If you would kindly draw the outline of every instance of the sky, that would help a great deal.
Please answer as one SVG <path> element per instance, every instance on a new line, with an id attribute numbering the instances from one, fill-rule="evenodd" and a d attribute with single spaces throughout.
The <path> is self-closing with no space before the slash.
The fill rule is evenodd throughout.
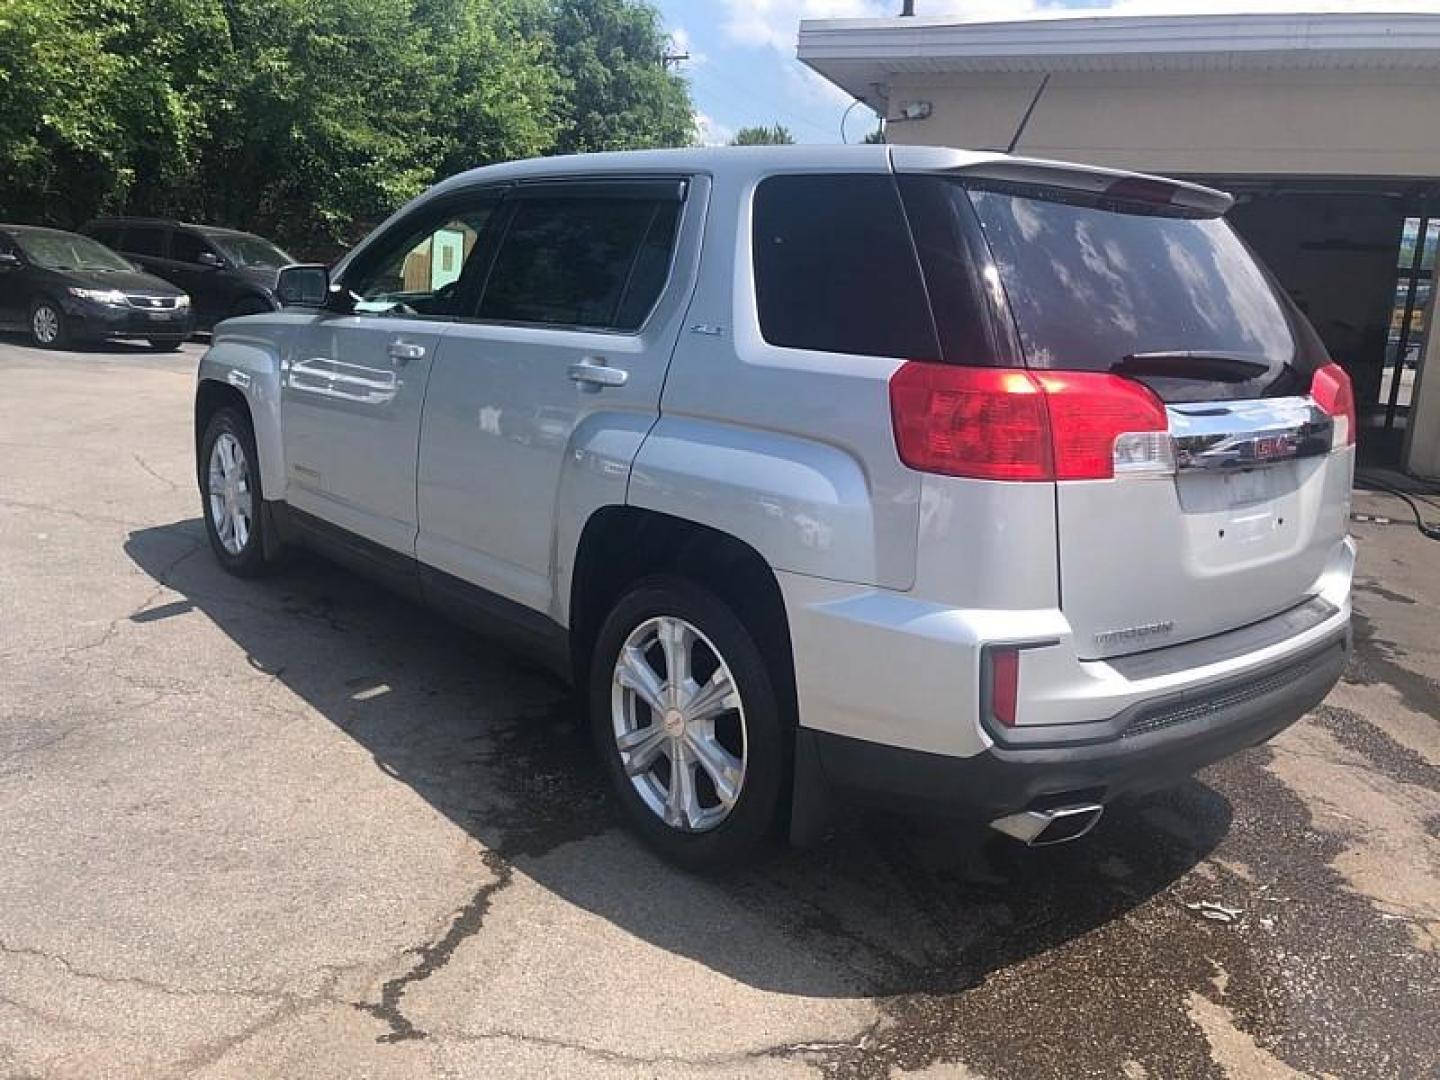
<path id="1" fill-rule="evenodd" d="M 841 142 L 841 120 L 852 99 L 795 60 L 795 41 L 801 18 L 898 16 L 902 0 L 650 0 L 662 13 L 675 52 L 691 56 L 678 67 L 690 82 L 701 140 L 708 144 L 727 143 L 739 127 L 781 123 L 798 142 L 830 143 Z M 917 14 L 1001 19 L 1035 13 L 1074 10 L 1125 13 L 1320 8 L 1341 9 L 1368 5 L 1322 0 L 1153 0 L 916 0 Z M 862 105 L 855 108 L 845 126 L 845 141 L 858 142 L 877 125 L 875 115 Z"/>

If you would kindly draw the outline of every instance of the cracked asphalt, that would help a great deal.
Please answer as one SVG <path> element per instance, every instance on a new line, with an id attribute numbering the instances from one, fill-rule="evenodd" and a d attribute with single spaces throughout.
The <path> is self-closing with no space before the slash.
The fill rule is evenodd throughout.
<path id="1" fill-rule="evenodd" d="M 1356 506 L 1397 524 L 1360 523 L 1355 663 L 1327 703 L 1271 745 L 1242 754 L 1175 790 L 1114 807 L 1088 840 L 1035 853 L 881 815 L 846 818 L 823 845 L 720 880 L 692 878 L 661 864 L 620 829 L 558 685 L 534 667 L 343 571 L 303 557 L 274 579 L 243 583 L 221 574 L 205 546 L 191 456 L 190 405 L 198 345 L 167 356 L 119 346 L 83 354 L 38 352 L 8 340 L 0 350 L 0 1077 L 482 1077 L 539 1075 L 725 1077 L 1422 1077 L 1440 1072 L 1440 546 L 1421 537 L 1393 498 L 1360 494 Z"/>

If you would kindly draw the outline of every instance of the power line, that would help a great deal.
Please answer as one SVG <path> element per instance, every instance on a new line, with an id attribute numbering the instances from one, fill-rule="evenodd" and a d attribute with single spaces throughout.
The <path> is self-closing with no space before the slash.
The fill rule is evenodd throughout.
<path id="1" fill-rule="evenodd" d="M 818 133 L 828 136 L 832 134 L 828 129 L 817 122 L 783 107 L 779 107 L 772 101 L 766 100 L 758 94 L 730 81 L 728 77 L 720 75 L 718 69 L 709 66 L 695 69 L 686 73 L 694 77 L 704 72 L 711 81 L 711 89 L 723 88 L 731 94 L 738 94 L 767 111 L 771 117 L 780 117 L 805 126 Z M 731 96 L 732 104 L 735 99 Z"/>

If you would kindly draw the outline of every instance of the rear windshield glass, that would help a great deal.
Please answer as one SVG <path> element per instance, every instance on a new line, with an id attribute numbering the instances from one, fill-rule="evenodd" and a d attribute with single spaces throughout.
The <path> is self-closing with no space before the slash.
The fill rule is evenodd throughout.
<path id="1" fill-rule="evenodd" d="M 970 188 L 969 195 L 992 251 L 1030 366 L 1076 370 L 1114 370 L 1141 378 L 1167 398 L 1257 396 L 1261 393 L 1295 392 L 1296 343 L 1287 310 L 1265 274 L 1228 224 L 1221 219 L 1178 216 L 1157 209 L 1062 195 L 1040 197 L 1011 191 Z"/>

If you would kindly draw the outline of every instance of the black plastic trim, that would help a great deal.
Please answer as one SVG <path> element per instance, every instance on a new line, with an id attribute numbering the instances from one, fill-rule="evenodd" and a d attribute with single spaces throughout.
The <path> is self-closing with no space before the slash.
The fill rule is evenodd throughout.
<path id="1" fill-rule="evenodd" d="M 1293 638 L 1320 625 L 1337 614 L 1340 608 L 1317 596 L 1279 614 L 1238 629 L 1187 642 L 1102 660 L 1128 679 L 1150 678 L 1221 662 L 1249 654 Z"/>

